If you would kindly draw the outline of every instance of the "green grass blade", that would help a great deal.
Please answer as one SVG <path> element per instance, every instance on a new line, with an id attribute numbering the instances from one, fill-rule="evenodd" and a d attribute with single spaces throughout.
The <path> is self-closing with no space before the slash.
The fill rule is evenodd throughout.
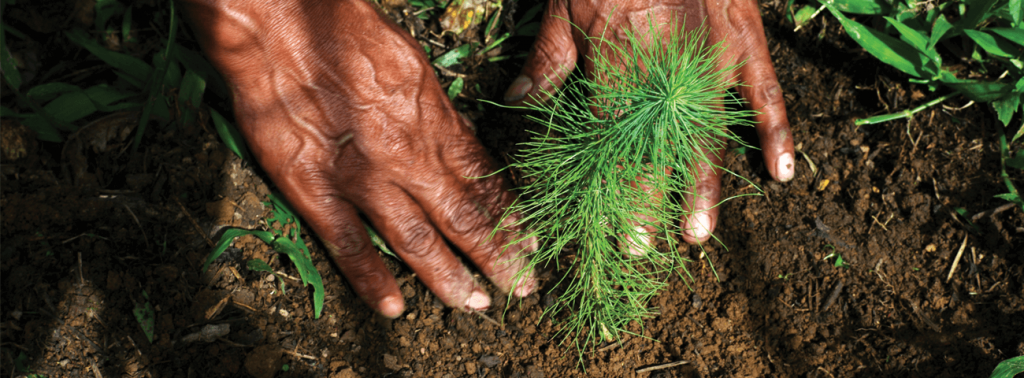
<path id="1" fill-rule="evenodd" d="M 170 55 L 187 70 L 192 70 L 207 82 L 208 89 L 215 95 L 223 99 L 229 98 L 229 92 L 226 84 L 221 76 L 205 58 L 199 53 L 189 49 L 179 44 L 175 43 Z"/>
<path id="2" fill-rule="evenodd" d="M 45 111 L 63 123 L 56 125 L 64 131 L 76 131 L 79 127 L 69 124 L 92 114 L 98 110 L 89 97 L 84 91 L 76 91 L 63 94 L 44 106 Z"/>
<path id="3" fill-rule="evenodd" d="M 994 370 L 990 378 L 1012 378 L 1021 373 L 1024 373 L 1024 356 L 1017 356 L 1000 362 Z"/>
<path id="4" fill-rule="evenodd" d="M 1020 49 L 1015 46 L 1010 42 L 994 36 L 983 31 L 971 30 L 965 30 L 964 33 L 973 40 L 989 54 L 996 56 L 1007 58 L 1014 58 L 1021 54 Z"/>
<path id="5" fill-rule="evenodd" d="M 927 48 L 929 50 L 934 50 L 937 43 L 941 41 L 948 31 L 953 28 L 953 24 L 949 23 L 945 16 L 940 14 L 934 22 Z"/>
<path id="6" fill-rule="evenodd" d="M 435 59 L 432 63 L 441 67 L 445 67 L 446 68 L 452 65 L 459 63 L 461 60 L 469 55 L 475 47 L 476 43 L 467 43 L 449 51 Z"/>
<path id="7" fill-rule="evenodd" d="M 216 247 L 211 252 L 201 269 L 201 271 L 205 273 L 208 269 L 210 264 L 222 255 L 225 250 L 229 247 L 235 238 L 246 235 L 257 235 L 261 233 L 268 233 L 265 231 L 253 231 L 237 228 L 230 228 L 225 230 L 220 239 Z M 272 234 L 271 236 L 270 235 L 272 241 Z"/>
<path id="8" fill-rule="evenodd" d="M 49 142 L 62 142 L 63 138 L 60 131 L 52 123 L 47 121 L 44 117 L 37 115 L 33 115 L 23 121 L 22 124 L 31 130 L 36 133 L 37 139 Z"/>
<path id="9" fill-rule="evenodd" d="M 837 9 L 845 13 L 859 14 L 864 15 L 876 15 L 889 14 L 891 11 L 891 6 L 887 2 L 880 0 L 841 0 L 827 1 L 816 0 L 823 4 L 830 4 Z"/>
<path id="10" fill-rule="evenodd" d="M 128 6 L 123 18 L 121 32 L 123 41 L 128 43 L 135 42 L 135 39 L 131 32 L 131 28 L 133 13 L 133 6 Z"/>
<path id="11" fill-rule="evenodd" d="M 447 94 L 450 100 L 454 101 L 457 96 L 463 91 L 464 81 L 462 77 L 457 77 L 450 85 L 448 89 Z"/>
<path id="12" fill-rule="evenodd" d="M 230 123 L 218 112 L 211 108 L 209 110 L 213 124 L 218 134 L 227 147 L 238 156 L 244 160 L 252 161 L 249 157 L 244 139 L 236 127 Z"/>
<path id="13" fill-rule="evenodd" d="M 170 22 L 168 38 L 165 42 L 165 50 L 161 53 L 155 54 L 154 59 L 156 68 L 148 78 L 147 99 L 143 107 L 132 146 L 132 155 L 136 152 L 147 129 L 151 114 L 155 111 L 158 116 L 169 118 L 169 111 L 164 100 L 163 91 L 171 56 L 174 46 L 179 23 L 175 7 L 175 1 L 169 1 Z M 160 114 L 165 112 L 168 114 Z"/>
<path id="14" fill-rule="evenodd" d="M 912 115 L 959 95 L 959 92 L 954 92 L 949 94 L 932 100 L 915 108 L 890 114 L 882 115 L 856 120 L 854 125 L 866 125 L 875 124 L 911 117 Z"/>
<path id="15" fill-rule="evenodd" d="M 956 28 L 960 31 L 970 30 L 975 29 L 980 22 L 985 19 L 985 15 L 988 13 L 992 6 L 996 4 L 998 0 L 965 0 L 962 2 L 968 6 L 967 11 L 955 25 Z"/>
<path id="16" fill-rule="evenodd" d="M 998 100 L 1009 94 L 1013 91 L 1013 86 L 1007 83 L 993 82 L 983 82 L 967 80 L 961 80 L 944 76 L 939 79 L 943 84 L 962 93 L 966 97 L 973 101 L 986 103 Z"/>
<path id="17" fill-rule="evenodd" d="M 901 71 L 918 78 L 927 78 L 933 76 L 937 72 L 929 72 L 924 65 L 926 57 L 907 43 L 876 30 L 867 27 L 846 17 L 835 6 L 827 5 L 829 10 L 841 23 L 845 28 L 850 36 L 867 51 L 881 61 Z"/>
<path id="18" fill-rule="evenodd" d="M 36 86 L 28 90 L 25 94 L 29 99 L 40 102 L 48 102 L 59 96 L 67 93 L 81 90 L 81 88 L 75 85 L 61 82 L 53 82 Z"/>
<path id="19" fill-rule="evenodd" d="M 206 86 L 206 82 L 197 74 L 191 70 L 187 70 L 179 85 L 178 101 L 185 109 L 179 123 L 185 125 L 194 122 L 198 111 L 202 104 L 202 99 Z"/>
<path id="20" fill-rule="evenodd" d="M 65 33 L 69 40 L 79 46 L 87 50 L 109 65 L 127 74 L 138 83 L 144 83 L 150 77 L 153 72 L 153 67 L 141 60 L 128 55 L 109 50 L 100 45 L 89 37 L 84 30 L 76 28 Z"/>
<path id="21" fill-rule="evenodd" d="M 1004 185 L 1007 187 L 1008 191 L 1007 195 L 1012 198 L 1016 198 L 1016 202 L 1024 211 L 1024 200 L 1021 199 L 1020 194 L 1007 173 L 1006 169 L 1007 161 L 1011 158 L 1009 148 L 1006 141 L 1006 136 L 1003 129 L 999 129 L 1000 155 L 1001 170 L 1000 175 L 1004 182 Z"/>
<path id="22" fill-rule="evenodd" d="M 148 295 L 146 291 L 142 291 L 144 302 L 140 303 L 136 303 L 133 310 L 133 314 L 143 331 L 149 342 L 152 343 L 155 331 L 155 312 L 153 307 L 149 301 Z"/>
<path id="23" fill-rule="evenodd" d="M 323 305 L 325 298 L 325 290 L 323 285 L 322 278 L 310 259 L 308 249 L 304 254 L 302 249 L 297 246 L 297 243 L 303 243 L 301 239 L 295 242 L 283 237 L 278 237 L 272 245 L 276 251 L 286 254 L 295 265 L 299 273 L 304 285 L 312 285 L 314 289 L 314 300 L 315 318 L 319 319 L 322 313 Z"/>
<path id="24" fill-rule="evenodd" d="M 0 32 L 0 72 L 2 72 L 4 79 L 12 89 L 17 90 L 19 89 L 22 83 L 22 79 L 13 57 L 10 52 L 6 40 L 6 32 Z M 3 26 L 7 26 L 5 22 Z"/>
<path id="25" fill-rule="evenodd" d="M 273 271 L 269 264 L 263 260 L 258 258 L 253 259 L 247 262 L 247 268 L 252 271 L 261 272 L 266 272 L 273 273 Z"/>
<path id="26" fill-rule="evenodd" d="M 993 33 L 1000 36 L 1011 42 L 1015 43 L 1021 46 L 1024 46 L 1024 28 L 1006 28 L 999 27 L 995 28 L 987 28 L 982 31 Z"/>
<path id="27" fill-rule="evenodd" d="M 1011 120 L 1018 107 L 1021 103 L 1021 98 L 1024 94 L 1018 93 L 1012 93 L 1002 99 L 997 100 L 992 103 L 999 119 L 1004 125 L 1004 127 L 1008 127 Z"/>
<path id="28" fill-rule="evenodd" d="M 923 53 L 927 53 L 928 49 L 928 39 L 917 30 L 891 17 L 886 16 L 883 18 L 897 29 L 902 37 L 912 46 Z"/>

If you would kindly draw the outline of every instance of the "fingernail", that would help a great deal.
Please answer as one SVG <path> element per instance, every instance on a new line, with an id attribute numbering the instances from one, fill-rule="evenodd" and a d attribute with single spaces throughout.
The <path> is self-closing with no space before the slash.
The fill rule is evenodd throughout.
<path id="1" fill-rule="evenodd" d="M 533 87 L 533 83 L 531 79 L 523 75 L 521 75 L 515 79 L 505 94 L 504 98 L 505 102 L 515 102 L 523 99 L 526 95 Z"/>
<path id="2" fill-rule="evenodd" d="M 485 310 L 490 306 L 491 300 L 489 296 L 485 293 L 475 288 L 469 297 L 466 302 L 466 307 L 476 310 L 480 311 Z"/>
<path id="3" fill-rule="evenodd" d="M 793 179 L 795 173 L 794 157 L 792 153 L 784 153 L 778 157 L 776 164 L 776 173 L 779 181 L 783 182 L 787 182 Z"/>
<path id="4" fill-rule="evenodd" d="M 690 216 L 686 224 L 684 232 L 694 238 L 700 240 L 704 239 L 710 235 L 709 228 L 711 221 L 710 217 L 706 212 L 702 212 Z"/>
<path id="5" fill-rule="evenodd" d="M 387 296 L 378 303 L 378 311 L 385 316 L 393 319 L 399 317 L 404 311 L 404 305 L 403 301 L 400 297 L 392 296 Z"/>
<path id="6" fill-rule="evenodd" d="M 629 244 L 628 251 L 632 256 L 642 256 L 646 254 L 646 249 L 652 245 L 652 238 L 645 228 L 637 226 L 636 231 L 639 236 L 639 242 L 634 242 L 634 238 L 631 236 L 627 236 L 628 244 Z"/>

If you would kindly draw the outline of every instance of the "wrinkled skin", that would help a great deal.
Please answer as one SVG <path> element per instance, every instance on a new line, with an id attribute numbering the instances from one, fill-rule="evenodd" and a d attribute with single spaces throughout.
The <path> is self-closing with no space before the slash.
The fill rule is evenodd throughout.
<path id="1" fill-rule="evenodd" d="M 262 167 L 329 249 L 332 258 L 358 294 L 376 311 L 393 318 L 404 312 L 404 302 L 397 285 L 379 257 L 361 223 L 360 213 L 374 226 L 431 291 L 451 307 L 481 309 L 489 307 L 491 299 L 444 240 L 448 240 L 501 290 L 525 297 L 537 287 L 531 273 L 517 276 L 523 264 L 514 258 L 537 247 L 529 241 L 504 249 L 510 234 L 490 235 L 513 198 L 500 175 L 488 176 L 496 169 L 466 120 L 459 116 L 441 89 L 422 50 L 408 34 L 362 0 L 304 0 L 250 1 L 242 0 L 180 0 L 205 52 L 231 86 L 237 123 Z M 749 59 L 739 78 L 754 86 L 743 93 L 756 108 L 767 105 L 759 121 L 773 125 L 760 134 L 768 161 L 773 162 L 783 152 L 793 153 L 781 97 L 769 59 L 756 6 L 753 1 L 731 4 L 732 19 L 721 13 L 723 32 L 712 31 L 711 38 L 740 31 L 753 42 L 733 43 L 727 59 Z M 523 75 L 535 80 L 562 67 L 573 67 L 577 52 L 588 52 L 579 35 L 570 33 L 567 25 L 547 17 Z M 592 30 L 606 19 L 608 5 L 588 6 L 553 1 L 550 10 Z M 708 201 L 717 201 L 719 188 L 717 172 L 711 172 L 703 182 Z M 639 10 L 652 4 L 623 1 L 623 8 Z M 785 174 L 769 166 L 776 178 L 785 179 Z M 519 79 L 508 92 L 514 99 Z"/>
<path id="2" fill-rule="evenodd" d="M 768 170 L 775 180 L 786 182 L 795 177 L 794 149 L 782 93 L 770 59 L 761 18 L 756 0 L 648 0 L 618 1 L 582 0 L 576 1 L 550 0 L 537 39 L 520 76 L 512 84 L 505 95 L 506 103 L 517 104 L 543 98 L 542 94 L 562 85 L 575 66 L 579 55 L 584 56 L 584 69 L 589 73 L 592 67 L 593 48 L 585 37 L 602 37 L 617 43 L 625 40 L 624 28 L 642 32 L 649 30 L 648 20 L 652 20 L 663 28 L 670 24 L 685 25 L 687 30 L 693 30 L 705 20 L 710 44 L 724 42 L 725 50 L 718 64 L 719 70 L 745 62 L 739 69 L 727 72 L 726 77 L 733 77 L 746 85 L 737 89 L 752 109 L 758 110 L 761 114 L 755 117 L 757 131 Z M 696 243 L 708 240 L 718 222 L 719 208 L 714 206 L 721 200 L 721 170 L 702 164 L 694 169 L 697 185 L 684 199 L 693 215 L 681 221 L 684 241 Z M 711 164 L 722 166 L 721 154 L 703 150 Z"/>

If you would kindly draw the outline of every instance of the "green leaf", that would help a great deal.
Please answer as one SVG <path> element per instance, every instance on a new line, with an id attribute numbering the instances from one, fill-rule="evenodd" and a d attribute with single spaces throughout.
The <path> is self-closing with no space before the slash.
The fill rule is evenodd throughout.
<path id="1" fill-rule="evenodd" d="M 96 17 L 94 23 L 98 31 L 105 32 L 108 20 L 119 14 L 123 13 L 125 6 L 116 0 L 96 0 L 94 9 Z"/>
<path id="2" fill-rule="evenodd" d="M 226 84 L 221 76 L 205 58 L 199 53 L 184 47 L 176 43 L 172 49 L 171 56 L 185 67 L 185 69 L 194 71 L 202 78 L 207 81 L 208 89 L 215 95 L 226 100 L 229 96 L 229 92 Z"/>
<path id="3" fill-rule="evenodd" d="M 544 8 L 544 3 L 538 3 L 523 13 L 523 17 L 517 22 L 514 29 L 518 31 L 519 30 L 526 25 L 526 23 L 530 21 L 536 17 Z"/>
<path id="4" fill-rule="evenodd" d="M 57 120 L 70 123 L 92 114 L 98 110 L 89 97 L 84 91 L 76 91 L 61 95 L 46 105 L 43 108 Z M 65 131 L 76 131 L 78 127 L 67 124 L 59 124 L 58 127 Z"/>
<path id="5" fill-rule="evenodd" d="M 990 28 L 984 29 L 984 31 L 993 33 L 1019 45 L 1024 46 L 1024 29 L 1020 28 L 1003 28 Z"/>
<path id="6" fill-rule="evenodd" d="M 315 317 L 319 318 L 321 314 L 325 295 L 322 279 L 319 273 L 316 269 L 307 253 L 304 255 L 302 250 L 295 244 L 303 241 L 294 242 L 283 237 L 279 237 L 271 244 L 276 251 L 286 254 L 295 265 L 305 286 L 311 284 L 314 288 L 314 299 Z"/>
<path id="7" fill-rule="evenodd" d="M 136 303 L 133 313 L 149 342 L 152 343 L 155 329 L 155 312 L 151 304 L 150 304 L 148 295 L 145 290 L 142 293 L 145 299 L 145 303 Z"/>
<path id="8" fill-rule="evenodd" d="M 970 30 L 964 30 L 965 33 L 988 53 L 999 57 L 1010 58 L 1021 54 L 1019 49 L 1011 43 L 1002 39 L 982 31 Z"/>
<path id="9" fill-rule="evenodd" d="M 1012 91 L 1013 87 L 1009 84 L 996 82 L 983 82 L 964 80 L 950 80 L 942 78 L 942 83 L 951 88 L 960 92 L 969 99 L 978 102 L 988 103 L 1004 97 Z"/>
<path id="10" fill-rule="evenodd" d="M 922 52 L 928 52 L 928 39 L 918 31 L 891 17 L 885 16 L 884 19 L 886 20 L 897 29 L 906 42 L 918 50 Z"/>
<path id="11" fill-rule="evenodd" d="M 90 87 L 83 91 L 98 107 L 103 107 L 136 95 L 135 93 L 127 92 L 113 87 L 106 84 L 101 84 Z"/>
<path id="12" fill-rule="evenodd" d="M 253 231 L 237 228 L 228 228 L 222 235 L 218 244 L 211 252 L 201 270 L 205 273 L 208 269 L 210 264 L 222 255 L 225 250 L 229 247 L 235 238 L 246 235 L 255 235 L 266 243 L 270 244 L 275 237 L 268 232 L 255 230 Z"/>
<path id="13" fill-rule="evenodd" d="M 63 140 L 60 131 L 43 117 L 39 115 L 33 115 L 21 122 L 22 124 L 36 133 L 36 137 L 40 140 L 50 142 L 62 142 Z"/>
<path id="14" fill-rule="evenodd" d="M 459 63 L 460 60 L 468 56 L 476 43 L 467 43 L 445 53 L 433 61 L 433 64 L 446 68 L 452 65 Z"/>
<path id="15" fill-rule="evenodd" d="M 959 21 L 954 25 L 960 30 L 968 30 L 975 29 L 980 22 L 985 19 L 985 15 L 998 0 L 968 0 L 964 2 L 968 7 L 967 11 Z"/>
<path id="16" fill-rule="evenodd" d="M 5 106 L 0 106 L 0 118 L 27 118 L 31 116 L 26 114 L 21 114 L 16 111 L 15 110 Z"/>
<path id="17" fill-rule="evenodd" d="M 810 20 L 812 16 L 816 13 L 816 8 L 806 5 L 799 9 L 796 13 L 794 17 L 794 22 L 797 26 L 801 25 Z"/>
<path id="18" fill-rule="evenodd" d="M 1009 202 L 1016 202 L 1020 201 L 1020 199 L 1018 195 L 1013 193 L 1000 193 L 1002 194 L 997 194 L 992 197 L 996 198 Z"/>
<path id="19" fill-rule="evenodd" d="M 891 10 L 891 6 L 887 2 L 880 0 L 833 0 L 830 4 L 837 9 L 845 13 L 868 15 L 874 15 L 889 14 Z M 816 0 L 824 4 L 826 4 L 820 0 Z"/>
<path id="20" fill-rule="evenodd" d="M 44 103 L 50 101 L 63 94 L 75 91 L 79 91 L 82 89 L 75 85 L 59 82 L 53 82 L 39 85 L 32 88 L 26 92 L 26 96 L 30 99 Z"/>
<path id="21" fill-rule="evenodd" d="M 153 71 L 153 67 L 141 60 L 128 55 L 111 51 L 100 45 L 89 37 L 83 30 L 77 28 L 65 33 L 70 41 L 89 51 L 106 63 L 114 68 L 122 71 L 131 77 L 135 83 L 143 83 L 148 80 Z"/>
<path id="22" fill-rule="evenodd" d="M 194 122 L 197 113 L 201 105 L 206 86 L 206 82 L 197 74 L 191 70 L 187 70 L 179 85 L 178 101 L 184 108 L 183 114 L 180 120 L 181 124 L 188 124 Z"/>
<path id="23" fill-rule="evenodd" d="M 830 11 L 841 23 L 846 29 L 848 34 L 871 54 L 880 60 L 910 75 L 920 78 L 930 77 L 932 73 L 925 70 L 924 63 L 927 58 L 921 53 L 905 42 L 892 37 L 879 31 L 866 27 L 859 23 L 848 18 L 832 5 L 827 5 Z"/>
<path id="24" fill-rule="evenodd" d="M 1024 152 L 1018 151 L 1014 157 L 1006 159 L 1006 165 L 1013 168 L 1024 170 Z"/>
<path id="25" fill-rule="evenodd" d="M 252 271 L 263 272 L 269 272 L 273 273 L 272 268 L 262 259 L 257 258 L 252 260 L 248 261 L 247 268 Z"/>
<path id="26" fill-rule="evenodd" d="M 131 27 L 133 12 L 133 7 L 129 6 L 125 12 L 122 22 L 122 38 L 124 42 L 134 42 L 136 38 L 131 34 Z"/>
<path id="27" fill-rule="evenodd" d="M 951 29 L 953 28 L 953 24 L 949 23 L 945 16 L 940 14 L 934 23 L 928 45 L 928 50 L 933 50 L 937 43 L 943 39 L 942 37 Z"/>
<path id="28" fill-rule="evenodd" d="M 251 161 L 249 158 L 245 142 L 239 131 L 218 112 L 211 108 L 210 111 L 211 119 L 218 134 L 227 147 L 243 160 Z"/>
<path id="29" fill-rule="evenodd" d="M 463 90 L 464 82 L 463 78 L 460 76 L 455 79 L 450 85 L 447 92 L 449 99 L 453 101 Z"/>
<path id="30" fill-rule="evenodd" d="M 1004 127 L 1008 127 L 1013 115 L 1020 104 L 1022 94 L 1012 93 L 1009 95 L 1002 99 L 994 101 L 992 104 L 997 114 L 999 119 L 1004 125 Z"/>
<path id="31" fill-rule="evenodd" d="M 1003 361 L 998 364 L 989 378 L 1012 378 L 1018 374 L 1024 372 L 1024 356 L 1018 356 Z"/>
<path id="32" fill-rule="evenodd" d="M 6 33 L 0 31 L 0 73 L 2 73 L 5 80 L 12 88 L 16 90 L 19 89 L 22 83 L 22 79 L 20 73 L 17 68 L 15 60 L 9 50 L 6 40 Z"/>

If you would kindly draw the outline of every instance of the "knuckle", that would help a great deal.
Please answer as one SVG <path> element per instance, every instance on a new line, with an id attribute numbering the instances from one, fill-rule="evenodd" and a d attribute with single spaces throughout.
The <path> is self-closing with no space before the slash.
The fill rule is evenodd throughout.
<path id="1" fill-rule="evenodd" d="M 363 251 L 367 245 L 365 238 L 360 230 L 356 227 L 350 224 L 343 224 L 335 238 L 337 245 L 328 245 L 331 254 L 336 260 L 349 261 L 355 260 L 359 257 L 363 256 Z"/>
<path id="2" fill-rule="evenodd" d="M 468 200 L 452 206 L 444 212 L 447 219 L 449 219 L 449 229 L 452 233 L 454 238 L 462 239 L 472 244 L 473 249 L 485 242 L 490 229 L 489 225 L 493 223 L 491 215 L 486 204 L 473 200 Z"/>
<path id="3" fill-rule="evenodd" d="M 778 106 L 784 104 L 784 98 L 781 87 L 777 81 L 778 80 L 770 80 L 762 85 L 760 89 L 756 92 L 757 100 L 761 103 L 765 104 L 765 106 Z"/>
<path id="4" fill-rule="evenodd" d="M 418 219 L 410 219 L 400 223 L 397 228 L 401 242 L 402 249 L 412 256 L 421 258 L 429 255 L 438 241 L 439 237 L 433 226 Z"/>

